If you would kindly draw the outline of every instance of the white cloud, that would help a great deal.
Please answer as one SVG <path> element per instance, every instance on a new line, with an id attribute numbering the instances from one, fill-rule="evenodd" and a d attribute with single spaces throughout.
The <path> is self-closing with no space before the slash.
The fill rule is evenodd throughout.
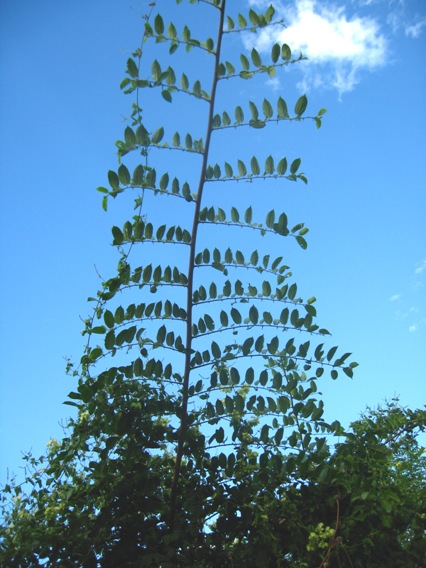
<path id="1" fill-rule="evenodd" d="M 412 333 L 416 332 L 418 329 L 418 325 L 416 324 L 412 324 L 414 325 L 410 325 L 408 329 L 409 332 Z"/>
<path id="2" fill-rule="evenodd" d="M 387 43 L 376 21 L 370 18 L 355 16 L 350 18 L 346 13 L 346 8 L 333 3 L 314 0 L 295 0 L 292 5 L 285 4 L 277 10 L 284 19 L 286 28 L 275 26 L 262 30 L 255 40 L 256 48 L 260 51 L 269 51 L 274 43 L 287 43 L 296 54 L 300 51 L 309 58 L 310 63 L 303 66 L 304 76 L 301 84 L 304 88 L 317 87 L 335 88 L 340 94 L 352 90 L 359 81 L 361 71 L 367 69 L 372 70 L 386 63 Z M 246 44 L 253 41 L 253 36 L 246 36 Z"/>
<path id="3" fill-rule="evenodd" d="M 423 260 L 420 264 L 415 270 L 415 274 L 420 274 L 426 270 L 426 260 Z"/>
<path id="4" fill-rule="evenodd" d="M 390 302 L 394 302 L 399 300 L 401 297 L 401 295 L 400 294 L 396 294 L 392 296 L 389 299 Z"/>

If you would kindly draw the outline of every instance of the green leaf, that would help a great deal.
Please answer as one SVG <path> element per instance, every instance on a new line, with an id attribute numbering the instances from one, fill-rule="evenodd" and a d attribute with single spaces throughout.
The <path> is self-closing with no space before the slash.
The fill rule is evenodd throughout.
<path id="1" fill-rule="evenodd" d="M 235 260 L 237 264 L 244 265 L 245 263 L 245 261 L 244 256 L 241 251 L 237 250 L 235 254 Z"/>
<path id="2" fill-rule="evenodd" d="M 259 112 L 256 105 L 251 101 L 249 101 L 249 105 L 251 113 L 252 118 L 253 122 L 257 120 L 259 116 Z"/>
<path id="3" fill-rule="evenodd" d="M 245 28 L 247 25 L 247 21 L 242 14 L 239 13 L 238 16 L 238 23 L 240 27 L 241 28 Z"/>
<path id="4" fill-rule="evenodd" d="M 262 65 L 262 60 L 258 52 L 254 47 L 251 52 L 251 57 L 253 64 L 257 67 L 261 67 Z"/>
<path id="5" fill-rule="evenodd" d="M 156 82 L 160 82 L 161 80 L 161 76 L 162 70 L 161 72 L 161 67 L 158 61 L 155 59 L 152 64 L 151 69 L 151 73 L 154 81 Z"/>
<path id="6" fill-rule="evenodd" d="M 240 57 L 241 64 L 243 68 L 244 71 L 248 71 L 250 68 L 250 63 L 247 57 L 243 54 L 241 54 Z"/>
<path id="7" fill-rule="evenodd" d="M 136 137 L 135 133 L 131 127 L 127 126 L 124 132 L 125 141 L 128 146 L 130 147 L 134 147 L 136 143 Z"/>
<path id="8" fill-rule="evenodd" d="M 160 189 L 164 192 L 167 188 L 169 181 L 169 177 L 168 173 L 166 173 L 160 178 L 159 185 Z"/>
<path id="9" fill-rule="evenodd" d="M 231 165 L 227 162 L 226 161 L 224 165 L 225 169 L 225 176 L 228 178 L 232 178 L 233 176 L 233 169 Z"/>
<path id="10" fill-rule="evenodd" d="M 265 174 L 269 174 L 270 175 L 274 173 L 274 161 L 272 155 L 268 156 L 265 162 Z"/>
<path id="11" fill-rule="evenodd" d="M 235 109 L 235 115 L 236 123 L 239 124 L 243 123 L 244 121 L 244 114 L 242 108 L 239 106 L 238 105 Z"/>
<path id="12" fill-rule="evenodd" d="M 158 330 L 156 339 L 159 344 L 163 344 L 165 340 L 166 336 L 166 328 L 163 324 Z"/>
<path id="13" fill-rule="evenodd" d="M 252 347 L 254 343 L 254 341 L 253 337 L 250 337 L 246 339 L 241 347 L 242 354 L 245 356 L 249 355 Z"/>
<path id="14" fill-rule="evenodd" d="M 273 322 L 273 318 L 269 311 L 268 313 L 267 311 L 263 312 L 263 317 L 264 321 L 267 325 L 271 325 Z"/>
<path id="15" fill-rule="evenodd" d="M 271 103 L 266 99 L 265 98 L 262 105 L 262 109 L 265 116 L 265 118 L 269 119 L 270 118 L 273 116 L 273 109 Z"/>
<path id="16" fill-rule="evenodd" d="M 168 36 L 172 39 L 177 39 L 177 32 L 175 27 L 173 23 L 171 21 L 170 23 L 167 30 Z"/>
<path id="17" fill-rule="evenodd" d="M 220 359 L 221 357 L 221 350 L 218 344 L 214 341 L 211 344 L 211 352 L 214 358 L 216 359 Z"/>
<path id="18" fill-rule="evenodd" d="M 270 354 L 274 355 L 278 349 L 279 343 L 278 337 L 275 336 L 267 346 Z"/>
<path id="19" fill-rule="evenodd" d="M 120 324 L 124 321 L 124 310 L 122 306 L 118 306 L 116 310 L 114 316 L 115 323 L 119 325 Z"/>
<path id="20" fill-rule="evenodd" d="M 254 75 L 254 73 L 253 72 L 245 71 L 241 71 L 240 73 L 240 77 L 243 79 L 247 80 L 252 78 Z"/>
<path id="21" fill-rule="evenodd" d="M 163 127 L 159 127 L 152 135 L 151 140 L 152 144 L 159 144 L 163 138 L 164 134 L 164 129 Z"/>
<path id="22" fill-rule="evenodd" d="M 249 18 L 252 24 L 256 26 L 259 25 L 259 18 L 258 14 L 251 9 L 249 11 Z"/>
<path id="23" fill-rule="evenodd" d="M 271 267 L 272 270 L 275 271 L 283 259 L 283 257 L 281 256 L 275 259 L 272 264 Z M 286 227 L 287 225 L 287 218 L 285 214 L 286 213 L 282 213 L 279 218 L 278 225 L 281 226 L 281 224 L 285 224 Z M 287 268 L 289 267 L 284 267 Z"/>
<path id="24" fill-rule="evenodd" d="M 241 314 L 240 313 L 236 308 L 232 307 L 231 310 L 230 315 L 236 325 L 241 324 L 242 320 Z"/>
<path id="25" fill-rule="evenodd" d="M 113 190 L 114 189 L 119 189 L 119 178 L 115 171 L 109 170 L 108 173 L 108 179 L 109 183 Z"/>
<path id="26" fill-rule="evenodd" d="M 251 164 L 251 170 L 253 175 L 259 175 L 260 173 L 260 168 L 259 163 L 256 157 L 254 155 L 251 159 L 250 166 Z"/>
<path id="27" fill-rule="evenodd" d="M 262 292 L 263 296 L 268 297 L 271 295 L 271 286 L 269 282 L 268 281 L 264 281 L 262 285 Z"/>
<path id="28" fill-rule="evenodd" d="M 144 172 L 143 167 L 140 163 L 135 169 L 133 173 L 132 179 L 131 181 L 132 185 L 136 186 L 140 186 L 143 184 L 144 178 Z"/>
<path id="29" fill-rule="evenodd" d="M 301 159 L 299 158 L 298 158 L 294 160 L 293 161 L 290 166 L 290 170 L 291 174 L 295 174 L 299 168 L 301 163 Z"/>
<path id="30" fill-rule="evenodd" d="M 289 61 L 291 58 L 291 51 L 290 47 L 286 44 L 283 44 L 281 50 L 281 56 L 285 61 Z"/>
<path id="31" fill-rule="evenodd" d="M 187 91 L 189 87 L 189 81 L 187 76 L 183 73 L 181 79 L 181 86 L 182 90 Z"/>
<path id="32" fill-rule="evenodd" d="M 297 237 L 296 235 L 296 240 L 300 247 L 304 250 L 306 250 L 308 246 L 308 244 L 307 242 L 302 236 L 298 235 Z"/>
<path id="33" fill-rule="evenodd" d="M 111 230 L 112 231 L 113 239 L 113 245 L 120 245 L 122 244 L 124 240 L 124 236 L 122 232 L 117 226 L 113 226 Z"/>
<path id="34" fill-rule="evenodd" d="M 274 64 L 275 63 L 277 62 L 279 58 L 281 53 L 281 49 L 279 45 L 277 43 L 273 45 L 271 53 L 271 58 Z"/>
<path id="35" fill-rule="evenodd" d="M 284 175 L 287 169 L 287 159 L 284 157 L 278 162 L 277 167 L 277 173 L 280 175 Z"/>
<path id="36" fill-rule="evenodd" d="M 127 61 L 127 67 L 126 72 L 133 78 L 137 78 L 139 73 L 137 64 L 135 62 L 133 59 L 129 58 Z"/>
<path id="37" fill-rule="evenodd" d="M 273 5 L 271 3 L 265 13 L 265 17 L 266 23 L 270 23 L 275 13 L 275 9 Z"/>
<path id="38" fill-rule="evenodd" d="M 289 118 L 288 109 L 285 100 L 281 97 L 280 96 L 277 102 L 277 107 L 278 117 L 281 118 Z"/>
<path id="39" fill-rule="evenodd" d="M 289 287 L 287 295 L 290 300 L 293 301 L 294 301 L 297 291 L 297 287 L 296 283 L 294 283 Z"/>
<path id="40" fill-rule="evenodd" d="M 162 18 L 160 14 L 157 14 L 154 20 L 154 28 L 156 32 L 158 35 L 162 35 L 164 32 L 164 23 Z"/>
<path id="41" fill-rule="evenodd" d="M 253 304 L 250 308 L 249 313 L 249 318 L 251 323 L 255 325 L 258 323 L 259 318 L 259 314 L 257 309 Z"/>
<path id="42" fill-rule="evenodd" d="M 161 93 L 162 96 L 165 101 L 171 103 L 172 101 L 172 97 L 171 93 L 167 90 L 162 90 Z"/>
<path id="43" fill-rule="evenodd" d="M 119 180 L 122 185 L 130 185 L 130 173 L 126 166 L 123 164 L 121 164 L 118 169 L 118 174 Z"/>
<path id="44" fill-rule="evenodd" d="M 137 144 L 140 144 L 145 146 L 149 145 L 149 136 L 148 132 L 145 127 L 141 124 L 140 124 L 136 130 L 136 140 Z"/>
<path id="45" fill-rule="evenodd" d="M 114 316 L 110 310 L 106 310 L 104 314 L 104 321 L 108 328 L 113 328 L 115 324 Z"/>
<path id="46" fill-rule="evenodd" d="M 272 228 L 273 228 L 275 221 L 275 212 L 276 211 L 273 210 L 269 211 L 266 217 L 266 223 L 267 227 Z"/>
<path id="47" fill-rule="evenodd" d="M 245 177 L 247 173 L 247 169 L 243 161 L 239 159 L 238 158 L 237 166 L 238 164 L 238 169 L 240 177 Z"/>
<path id="48" fill-rule="evenodd" d="M 274 227 L 277 232 L 282 235 L 287 235 L 289 232 L 287 226 L 287 217 L 285 213 L 281 213 L 278 222 L 276 226 Z M 274 265 L 273 263 L 272 268 L 275 269 Z"/>
<path id="49" fill-rule="evenodd" d="M 266 122 L 263 120 L 259 120 L 261 119 L 253 120 L 253 119 L 249 121 L 249 125 L 253 128 L 257 129 L 261 129 L 265 127 L 266 126 Z"/>
<path id="50" fill-rule="evenodd" d="M 201 84 L 199 80 L 196 80 L 194 83 L 192 91 L 194 95 L 198 98 L 201 98 Z"/>
<path id="51" fill-rule="evenodd" d="M 178 132 L 175 132 L 175 133 L 172 138 L 172 143 L 175 147 L 179 147 L 180 145 L 180 136 Z"/>
<path id="52" fill-rule="evenodd" d="M 302 95 L 298 100 L 296 103 L 294 110 L 297 116 L 301 116 L 305 111 L 306 110 L 308 101 L 306 95 Z"/>
<path id="53" fill-rule="evenodd" d="M 234 75 L 236 71 L 234 65 L 228 61 L 225 62 L 226 71 L 228 74 L 229 75 Z"/>
<path id="54" fill-rule="evenodd" d="M 187 149 L 192 149 L 193 144 L 193 140 L 191 135 L 188 132 L 185 137 L 185 145 Z"/>
<path id="55" fill-rule="evenodd" d="M 252 264 L 254 266 L 258 265 L 259 255 L 257 250 L 254 250 L 250 258 L 250 264 Z"/>
<path id="56" fill-rule="evenodd" d="M 255 342 L 255 350 L 259 353 L 261 353 L 263 349 L 264 345 L 264 335 L 262 335 L 258 337 Z"/>
<path id="57" fill-rule="evenodd" d="M 251 223 L 252 219 L 252 208 L 250 205 L 245 212 L 244 217 L 245 222 L 249 224 Z M 252 168 L 253 170 L 253 166 L 252 164 Z"/>
<path id="58" fill-rule="evenodd" d="M 222 327 L 227 327 L 229 324 L 229 320 L 228 315 L 225 311 L 221 310 L 220 315 L 220 320 Z"/>
<path id="59" fill-rule="evenodd" d="M 231 218 L 234 223 L 238 223 L 240 219 L 240 216 L 238 210 L 234 207 L 232 207 L 231 210 Z"/>
<path id="60" fill-rule="evenodd" d="M 266 370 L 262 370 L 259 376 L 259 382 L 262 386 L 266 386 L 266 385 L 268 381 L 268 373 Z"/>
<path id="61" fill-rule="evenodd" d="M 214 42 L 212 38 L 207 38 L 206 42 L 205 40 L 205 45 L 206 49 L 210 52 L 213 52 L 214 50 Z"/>

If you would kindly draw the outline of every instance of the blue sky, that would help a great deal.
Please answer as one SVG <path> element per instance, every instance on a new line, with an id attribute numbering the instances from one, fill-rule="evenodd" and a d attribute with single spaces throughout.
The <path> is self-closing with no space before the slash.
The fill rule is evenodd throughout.
<path id="1" fill-rule="evenodd" d="M 403 405 L 417 407 L 426 404 L 426 231 L 425 227 L 426 69 L 426 6 L 423 0 L 370 0 L 334 1 L 291 0 L 281 12 L 288 27 L 234 41 L 232 49 L 256 46 L 261 53 L 276 41 L 285 41 L 309 57 L 308 61 L 261 83 L 238 85 L 240 99 L 283 96 L 291 104 L 306 91 L 312 111 L 328 108 L 320 131 L 311 124 L 294 124 L 268 131 L 269 142 L 292 157 L 300 156 L 310 184 L 306 187 L 288 182 L 277 194 L 280 206 L 295 221 L 304 221 L 310 229 L 307 252 L 285 245 L 292 271 L 305 298 L 316 295 L 320 324 L 333 332 L 333 343 L 352 353 L 360 365 L 353 380 L 345 378 L 321 385 L 328 415 L 346 423 L 357 418 L 362 411 L 398 394 Z M 42 453 L 49 438 L 61 436 L 60 424 L 71 410 L 61 404 L 76 384 L 64 371 L 67 356 L 78 362 L 84 343 L 81 318 L 91 313 L 85 298 L 95 294 L 100 284 L 98 272 L 105 277 L 112 275 L 118 259 L 110 245 L 110 228 L 126 211 L 118 202 L 106 215 L 101 209 L 96 187 L 106 184 L 106 172 L 117 167 L 114 142 L 122 137 L 132 100 L 119 92 L 127 59 L 139 43 L 147 3 L 139 1 L 3 0 L 0 6 L 0 159 L 1 303 L 0 340 L 0 482 L 6 478 L 7 469 L 19 473 L 21 452 L 32 448 L 35 454 Z M 158 11 L 173 19 L 179 30 L 184 24 L 183 9 L 170 0 L 157 0 Z M 159 126 L 170 111 L 165 103 L 147 118 Z M 193 29 L 201 8 L 189 9 Z M 253 193 L 254 205 L 261 209 L 262 200 Z M 229 2 L 236 9 L 247 3 Z M 246 2 L 256 7 L 263 2 Z M 147 106 L 154 100 L 147 94 Z"/>

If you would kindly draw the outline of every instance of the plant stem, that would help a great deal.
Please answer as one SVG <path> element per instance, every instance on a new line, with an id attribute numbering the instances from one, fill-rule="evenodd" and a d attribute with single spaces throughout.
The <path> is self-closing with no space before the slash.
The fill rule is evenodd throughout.
<path id="1" fill-rule="evenodd" d="M 192 227 L 188 272 L 188 279 L 186 309 L 187 313 L 185 351 L 185 364 L 182 391 L 182 408 L 176 456 L 171 492 L 171 498 L 169 522 L 169 529 L 173 530 L 175 520 L 179 478 L 188 424 L 188 403 L 189 383 L 191 368 L 192 338 L 192 317 L 193 303 L 194 263 L 199 222 L 199 215 L 201 207 L 205 178 L 206 169 L 208 164 L 209 150 L 211 138 L 217 85 L 219 78 L 218 70 L 219 66 L 224 23 L 226 0 L 223 0 L 220 9 L 220 17 L 216 47 L 214 70 L 209 106 L 209 110 L 204 151 L 200 174 Z"/>

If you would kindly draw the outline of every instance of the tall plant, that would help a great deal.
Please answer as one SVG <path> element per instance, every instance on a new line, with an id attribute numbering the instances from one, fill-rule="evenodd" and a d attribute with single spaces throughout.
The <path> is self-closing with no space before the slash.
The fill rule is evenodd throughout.
<path id="1" fill-rule="evenodd" d="M 62 443 L 51 442 L 48 468 L 38 478 L 39 485 L 55 487 L 51 492 L 33 492 L 40 518 L 28 520 L 29 535 L 53 534 L 31 554 L 57 562 L 107 566 L 154 565 L 216 565 L 240 559 L 251 565 L 280 565 L 291 552 L 291 536 L 285 546 L 279 533 L 294 534 L 300 529 L 283 519 L 286 495 L 307 479 L 320 479 L 328 449 L 326 435 L 340 433 L 339 423 L 327 424 L 323 418 L 323 402 L 317 398 L 317 383 L 327 370 L 335 380 L 340 369 L 351 378 L 356 363 L 348 363 L 349 353 L 337 355 L 337 347 L 324 347 L 328 332 L 316 323 L 315 297 L 303 301 L 283 254 L 275 257 L 262 249 L 276 238 L 307 248 L 305 224 L 290 224 L 286 214 L 271 204 L 265 218 L 256 219 L 255 204 L 246 203 L 240 191 L 242 181 L 261 194 L 262 206 L 274 197 L 269 181 L 307 182 L 299 157 L 277 156 L 264 135 L 273 124 L 285 129 L 288 123 L 310 120 L 320 128 L 324 109 L 308 117 L 306 94 L 289 105 L 281 95 L 272 100 L 254 95 L 233 107 L 227 106 L 241 86 L 245 89 L 304 59 L 287 45 L 275 44 L 266 58 L 254 47 L 235 56 L 235 37 L 282 25 L 271 6 L 264 12 L 233 13 L 225 0 L 205 0 L 196 7 L 197 27 L 211 30 L 202 38 L 185 25 L 182 30 L 153 11 L 146 19 L 142 44 L 127 61 L 127 75 L 120 87 L 135 98 L 123 140 L 117 142 L 119 167 L 108 172 L 109 187 L 100 187 L 105 211 L 112 198 L 132 196 L 133 216 L 112 229 L 113 243 L 120 255 L 117 273 L 104 282 L 96 297 L 93 315 L 84 322 L 88 343 L 78 371 L 78 390 L 69 394 L 68 404 L 78 407 L 78 416 Z M 251 143 L 259 152 L 248 158 L 233 150 Z M 174 109 L 164 125 L 159 118 L 167 105 Z M 149 65 L 147 59 L 151 49 L 159 50 Z M 159 111 L 146 112 L 149 104 Z M 202 116 L 204 133 L 198 132 Z"/>

